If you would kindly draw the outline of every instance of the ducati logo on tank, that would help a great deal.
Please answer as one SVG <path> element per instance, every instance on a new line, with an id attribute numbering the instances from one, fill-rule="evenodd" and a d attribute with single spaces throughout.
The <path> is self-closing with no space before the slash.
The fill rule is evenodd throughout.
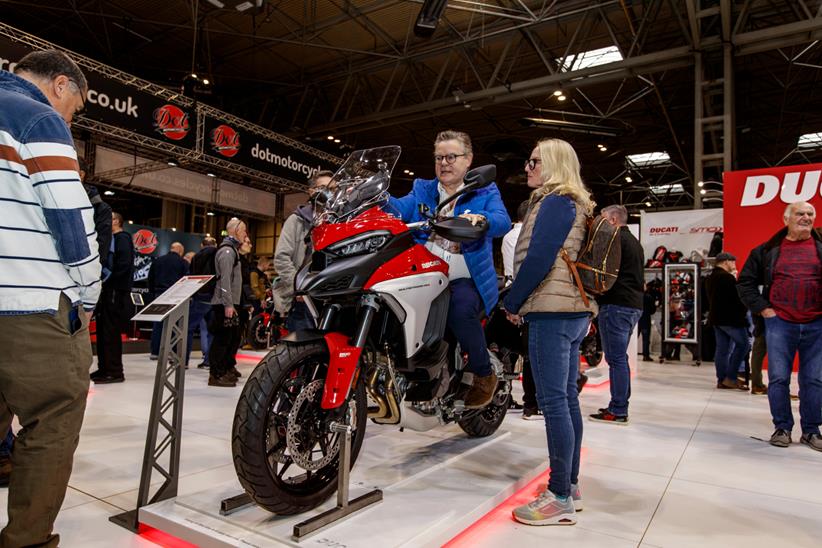
<path id="1" fill-rule="evenodd" d="M 723 173 L 724 209 L 724 249 L 737 256 L 737 264 L 740 269 L 752 249 L 768 240 L 784 227 L 783 214 L 788 204 L 802 201 L 812 203 L 818 212 L 822 210 L 822 164 L 808 164 L 804 165 L 778 167 Z M 822 223 L 818 215 L 816 227 Z"/>
<path id="2" fill-rule="evenodd" d="M 229 126 L 225 124 L 221 124 L 210 132 L 212 150 L 225 157 L 230 158 L 235 156 L 240 151 L 240 137 L 239 133 Z"/>

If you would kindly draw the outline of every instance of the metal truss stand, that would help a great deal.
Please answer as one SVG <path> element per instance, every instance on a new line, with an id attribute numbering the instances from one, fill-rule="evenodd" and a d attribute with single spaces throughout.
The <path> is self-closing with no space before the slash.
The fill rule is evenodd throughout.
<path id="1" fill-rule="evenodd" d="M 295 525 L 293 529 L 293 537 L 298 540 L 340 520 L 362 509 L 383 499 L 383 492 L 377 489 L 352 500 L 348 501 L 349 489 L 350 463 L 352 432 L 351 426 L 337 423 L 331 424 L 331 430 L 339 433 L 344 437 L 340 449 L 340 470 L 338 477 L 337 507 Z"/>
<path id="2" fill-rule="evenodd" d="M 139 532 L 139 511 L 141 507 L 175 497 L 177 493 L 179 476 L 182 433 L 182 419 L 185 371 L 184 367 L 187 341 L 189 307 L 187 302 L 175 308 L 163 321 L 163 336 L 157 366 L 137 504 L 135 509 L 110 517 L 110 521 L 134 532 Z M 149 496 L 152 475 L 155 470 L 166 479 L 153 496 Z"/>

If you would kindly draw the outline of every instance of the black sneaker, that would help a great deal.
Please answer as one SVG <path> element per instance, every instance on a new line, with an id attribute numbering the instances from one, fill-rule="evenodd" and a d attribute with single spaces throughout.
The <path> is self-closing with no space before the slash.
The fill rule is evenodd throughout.
<path id="1" fill-rule="evenodd" d="M 790 432 L 783 429 L 776 429 L 772 435 L 770 439 L 770 444 L 777 447 L 781 447 L 785 448 L 789 446 L 792 442 Z"/>
<path id="2" fill-rule="evenodd" d="M 817 451 L 822 451 L 822 435 L 814 433 L 813 434 L 809 433 L 807 434 L 803 434 L 800 439 L 800 443 L 808 446 L 813 449 Z"/>
<path id="3" fill-rule="evenodd" d="M 543 415 L 542 411 L 538 408 L 524 407 L 522 416 L 523 420 L 543 420 Z"/>
<path id="4" fill-rule="evenodd" d="M 524 410 L 524 405 L 520 404 L 512 397 L 509 404 L 509 409 L 512 410 Z"/>
<path id="5" fill-rule="evenodd" d="M 209 375 L 208 386 L 227 387 L 236 387 L 236 378 L 227 373 L 219 378 L 212 375 L 210 377 Z"/>
<path id="6" fill-rule="evenodd" d="M 91 373 L 90 374 L 90 379 L 93 380 L 100 377 L 104 376 L 104 372 L 99 369 Z"/>
<path id="7" fill-rule="evenodd" d="M 209 369 L 210 367 L 209 363 L 203 362 L 197 365 L 198 370 L 199 369 Z"/>
<path id="8" fill-rule="evenodd" d="M 112 375 L 99 375 L 91 380 L 96 384 L 103 384 L 122 383 L 125 379 L 123 375 L 118 376 Z"/>
<path id="9" fill-rule="evenodd" d="M 606 409 L 601 409 L 598 413 L 589 415 L 589 419 L 593 421 L 610 423 L 618 425 L 627 425 L 629 422 L 628 416 L 619 416 L 615 415 Z"/>

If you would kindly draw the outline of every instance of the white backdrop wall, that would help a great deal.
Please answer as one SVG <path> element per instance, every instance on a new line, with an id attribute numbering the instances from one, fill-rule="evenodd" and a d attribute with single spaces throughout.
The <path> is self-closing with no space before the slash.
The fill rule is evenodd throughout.
<path id="1" fill-rule="evenodd" d="M 693 251 L 697 251 L 706 257 L 714 234 L 723 230 L 723 209 L 710 209 L 708 210 L 696 210 L 653 212 L 641 212 L 640 220 L 641 224 L 640 241 L 644 251 L 646 261 L 651 258 L 655 249 L 660 245 L 664 246 L 670 251 L 681 251 L 686 258 Z"/>

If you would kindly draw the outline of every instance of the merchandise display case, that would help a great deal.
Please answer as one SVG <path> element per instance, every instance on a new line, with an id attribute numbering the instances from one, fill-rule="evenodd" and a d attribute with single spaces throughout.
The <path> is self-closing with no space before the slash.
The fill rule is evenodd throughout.
<path id="1" fill-rule="evenodd" d="M 664 270 L 664 284 L 663 341 L 667 343 L 692 344 L 698 344 L 701 324 L 701 315 L 699 266 L 695 264 L 666 264 Z"/>

